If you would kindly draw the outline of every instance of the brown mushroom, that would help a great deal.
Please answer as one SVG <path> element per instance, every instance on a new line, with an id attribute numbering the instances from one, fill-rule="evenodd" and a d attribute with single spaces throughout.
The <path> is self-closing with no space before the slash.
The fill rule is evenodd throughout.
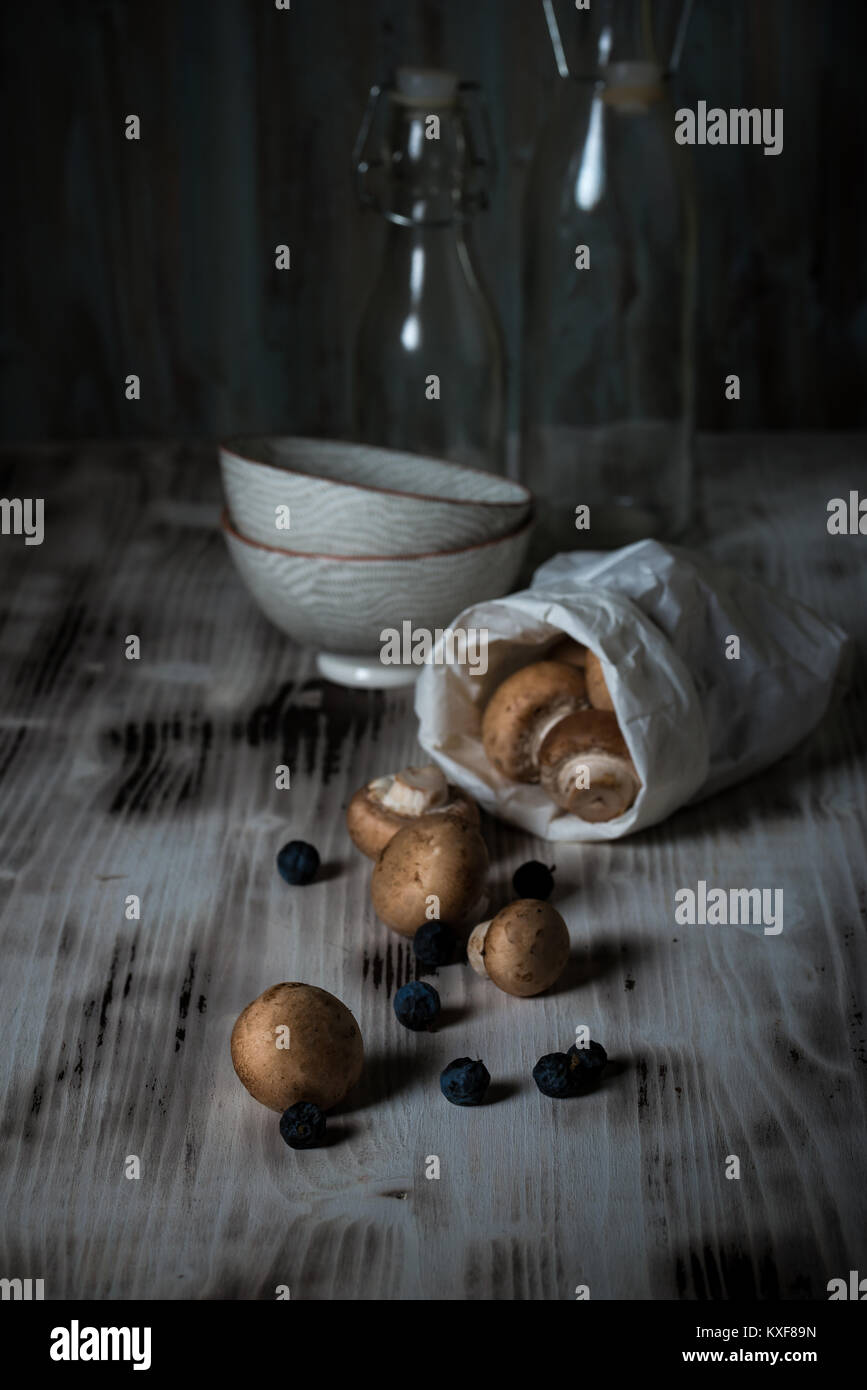
<path id="1" fill-rule="evenodd" d="M 612 820 L 624 814 L 634 802 L 641 784 L 627 746 L 613 713 L 607 710 L 589 709 L 569 715 L 550 730 L 540 749 L 541 784 L 557 805 L 588 822 L 602 822 Z"/>
<path id="2" fill-rule="evenodd" d="M 505 776 L 516 781 L 530 783 L 539 781 L 538 752 L 546 733 L 562 718 L 587 704 L 585 679 L 581 669 L 561 662 L 541 661 L 524 666 L 503 682 L 495 691 L 485 710 L 482 721 L 482 740 L 485 753 L 493 766 Z"/>
<path id="3" fill-rule="evenodd" d="M 426 816 L 451 813 L 478 827 L 479 812 L 475 802 L 458 788 L 449 784 L 442 770 L 433 764 L 420 767 L 408 767 L 397 773 L 375 779 L 359 789 L 353 796 L 347 810 L 347 828 L 354 843 L 368 858 L 375 859 L 399 829 L 418 823 Z"/>
<path id="4" fill-rule="evenodd" d="M 296 982 L 275 984 L 247 1006 L 236 1021 L 231 1036 L 231 1056 L 236 1073 L 251 1095 L 262 1104 L 280 1113 L 300 1100 L 311 1101 L 326 1111 L 342 1100 L 359 1078 L 363 1064 L 363 1045 L 359 1028 L 349 1009 L 337 997 L 318 987 Z"/>
<path id="5" fill-rule="evenodd" d="M 487 849 L 478 829 L 463 818 L 446 814 L 440 817 L 428 817 L 420 823 L 399 830 L 382 851 L 374 865 L 371 882 L 371 897 L 376 914 L 390 928 L 402 935 L 412 937 L 420 925 L 434 916 L 456 929 L 465 928 L 475 910 L 480 910 L 484 898 L 488 864 Z"/>
<path id="6" fill-rule="evenodd" d="M 546 660 L 556 661 L 584 669 L 588 651 L 586 646 L 565 635 L 555 645 L 546 655 Z"/>
<path id="7" fill-rule="evenodd" d="M 489 978 L 503 991 L 515 996 L 528 997 L 541 993 L 552 985 L 562 973 L 569 959 L 570 943 L 568 929 L 562 917 L 549 903 L 534 899 L 518 899 L 504 908 L 490 921 L 479 924 L 471 934 L 467 949 L 468 959 L 476 972 Z"/>
<path id="8" fill-rule="evenodd" d="M 601 660 L 594 651 L 588 649 L 585 666 L 585 671 L 587 694 L 590 704 L 595 708 L 604 710 L 613 711 L 614 705 L 605 678 Z"/>

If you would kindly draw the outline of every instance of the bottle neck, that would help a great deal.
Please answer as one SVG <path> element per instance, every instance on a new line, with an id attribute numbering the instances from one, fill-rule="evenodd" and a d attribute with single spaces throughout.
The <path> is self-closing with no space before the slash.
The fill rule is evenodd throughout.
<path id="1" fill-rule="evenodd" d="M 665 77 L 672 62 L 677 63 L 692 0 L 679 0 L 680 18 L 674 14 L 679 5 L 664 6 L 662 15 L 651 0 L 592 0 L 592 6 L 561 27 L 553 6 L 547 7 L 548 26 L 560 77 L 570 76 L 585 82 L 589 80 L 615 85 L 617 80 L 613 70 L 622 65 L 637 68 L 644 65 L 655 70 L 657 78 Z M 657 85 L 653 80 L 646 85 Z"/>
<path id="2" fill-rule="evenodd" d="M 389 223 L 407 229 L 432 230 L 459 229 L 464 221 L 452 193 L 447 190 L 427 191 L 423 197 L 415 196 L 398 187 L 392 190 L 380 212 Z"/>
<path id="3" fill-rule="evenodd" d="M 457 257 L 463 261 L 468 255 L 463 222 L 457 220 L 441 225 L 402 225 L 387 221 L 385 247 L 385 264 L 397 270 L 409 265 L 411 272 L 413 260 L 422 255 L 429 267 L 451 262 Z"/>
<path id="4" fill-rule="evenodd" d="M 601 74 L 608 65 L 623 61 L 628 62 L 653 59 L 653 31 L 648 22 L 650 8 L 646 0 L 603 0 L 594 7 L 596 13 L 593 19 L 596 41 L 596 65 Z"/>
<path id="5" fill-rule="evenodd" d="M 403 285 L 411 303 L 420 303 L 434 297 L 478 289 L 478 280 L 470 250 L 464 238 L 464 223 L 457 221 L 443 226 L 400 225 L 388 222 L 381 263 L 381 275 L 390 286 Z"/>
<path id="6" fill-rule="evenodd" d="M 456 108 L 444 107 L 433 113 L 405 103 L 394 103 L 391 112 L 390 139 L 390 167 L 379 209 L 390 220 L 432 227 L 442 227 L 459 221 L 464 207 L 467 152 L 462 120 Z"/>

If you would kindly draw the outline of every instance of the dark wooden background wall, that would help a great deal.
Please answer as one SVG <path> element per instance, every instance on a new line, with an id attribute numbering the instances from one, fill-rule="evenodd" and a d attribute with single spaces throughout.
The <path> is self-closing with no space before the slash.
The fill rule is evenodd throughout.
<path id="1" fill-rule="evenodd" d="M 241 429 L 341 433 L 347 429 L 349 349 L 380 244 L 376 218 L 358 212 L 349 175 L 350 152 L 369 84 L 399 61 L 447 65 L 482 81 L 493 116 L 501 167 L 493 206 L 477 227 L 477 246 L 506 327 L 513 390 L 519 368 L 519 207 L 534 140 L 556 79 L 540 0 L 292 0 L 291 12 L 276 11 L 271 0 L 43 0 L 38 4 L 4 5 L 0 130 L 4 166 L 0 248 L 3 269 L 0 430 L 4 439 L 147 435 L 209 436 Z M 697 0 L 675 101 L 784 107 L 786 148 L 778 159 L 739 148 L 696 150 L 702 239 L 698 338 L 699 422 L 704 428 L 861 426 L 867 424 L 867 105 L 864 99 L 867 5 L 861 0 Z M 723 399 L 722 380 L 732 370 L 741 375 L 743 398 L 736 407 Z M 123 377 L 133 371 L 142 377 L 142 401 L 124 400 Z M 292 271 L 274 269 L 274 246 L 291 245 Z M 124 139 L 124 117 L 141 116 L 141 143 Z"/>

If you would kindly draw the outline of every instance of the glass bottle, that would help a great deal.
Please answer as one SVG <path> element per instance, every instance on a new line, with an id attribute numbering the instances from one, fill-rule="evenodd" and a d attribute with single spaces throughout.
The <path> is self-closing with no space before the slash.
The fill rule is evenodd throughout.
<path id="1" fill-rule="evenodd" d="M 650 536 L 667 540 L 680 534 L 689 522 L 692 497 L 693 337 L 696 219 L 687 152 L 674 141 L 675 120 L 665 86 L 684 36 L 681 24 L 667 73 L 657 61 L 645 0 L 594 4 L 591 58 L 576 76 L 569 73 L 552 0 L 543 5 L 561 76 L 553 109 L 539 140 L 528 186 L 525 227 L 522 429 L 522 481 L 536 493 L 539 511 L 538 554 L 578 545 L 617 546 Z M 590 516 L 575 512 L 584 503 Z"/>
<path id="2" fill-rule="evenodd" d="M 356 436 L 364 442 L 431 455 L 499 472 L 503 472 L 505 388 L 502 337 L 494 309 L 479 278 L 466 238 L 467 221 L 485 202 L 483 179 L 487 161 L 470 107 L 470 87 L 448 71 L 400 67 L 393 88 L 373 88 L 354 158 L 362 202 L 380 212 L 387 222 L 382 260 L 357 333 L 353 374 L 353 417 Z"/>

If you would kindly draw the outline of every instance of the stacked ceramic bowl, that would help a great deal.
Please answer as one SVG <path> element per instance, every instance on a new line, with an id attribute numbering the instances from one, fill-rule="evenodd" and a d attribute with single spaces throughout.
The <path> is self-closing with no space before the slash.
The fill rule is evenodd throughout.
<path id="1" fill-rule="evenodd" d="M 219 451 L 226 504 L 222 525 L 233 561 L 247 589 L 265 616 L 297 642 L 317 648 L 321 673 L 349 684 L 385 685 L 406 683 L 418 674 L 418 666 L 382 661 L 386 632 L 432 634 L 446 629 L 463 607 L 507 593 L 513 587 L 525 558 L 532 522 L 532 499 L 527 489 L 503 477 L 425 457 L 339 441 L 285 437 L 260 437 L 228 440 Z"/>

